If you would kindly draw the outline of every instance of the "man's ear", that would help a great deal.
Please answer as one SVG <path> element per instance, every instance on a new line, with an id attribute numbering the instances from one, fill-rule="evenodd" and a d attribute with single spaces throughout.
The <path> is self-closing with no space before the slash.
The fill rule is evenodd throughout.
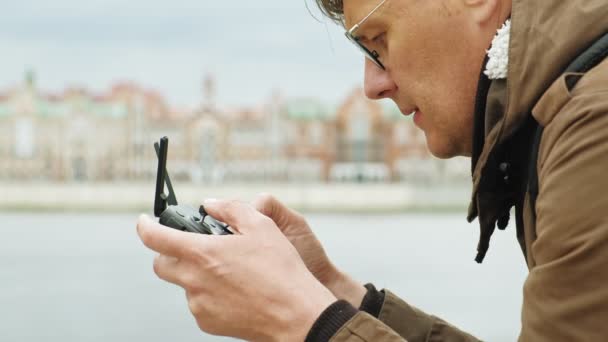
<path id="1" fill-rule="evenodd" d="M 465 6 L 469 9 L 472 16 L 475 22 L 479 25 L 487 25 L 491 19 L 495 17 L 498 11 L 500 11 L 500 2 L 503 0 L 463 0 Z"/>

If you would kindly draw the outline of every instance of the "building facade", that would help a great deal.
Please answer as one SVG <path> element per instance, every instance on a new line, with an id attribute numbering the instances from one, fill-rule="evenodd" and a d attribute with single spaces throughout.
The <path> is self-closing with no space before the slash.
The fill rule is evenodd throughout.
<path id="1" fill-rule="evenodd" d="M 84 89 L 68 89 L 59 94 L 44 94 L 36 88 L 34 77 L 30 74 L 20 86 L 0 92 L 0 180 L 83 181 L 147 180 L 155 178 L 157 161 L 152 144 L 162 136 L 168 136 L 170 140 L 168 167 L 171 177 L 177 180 L 212 183 L 262 181 L 323 182 L 408 182 L 465 181 L 469 179 L 468 163 L 463 160 L 441 161 L 432 157 L 426 148 L 424 135 L 407 117 L 403 117 L 394 107 L 366 99 L 361 89 L 355 89 L 334 109 L 314 99 L 285 99 L 275 96 L 253 108 L 222 110 L 212 101 L 213 83 L 209 77 L 205 82 L 204 101 L 198 108 L 183 110 L 171 108 L 161 95 L 132 83 L 118 83 L 102 94 L 94 94 Z"/>

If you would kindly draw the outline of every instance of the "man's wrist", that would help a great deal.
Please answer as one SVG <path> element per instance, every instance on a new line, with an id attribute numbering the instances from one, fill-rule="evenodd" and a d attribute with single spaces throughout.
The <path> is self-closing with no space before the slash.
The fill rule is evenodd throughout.
<path id="1" fill-rule="evenodd" d="M 288 320 L 284 321 L 283 327 L 280 331 L 284 332 L 283 334 L 274 332 L 268 340 L 287 341 L 304 341 L 312 327 L 322 314 L 338 300 L 327 288 L 318 283 L 319 288 L 318 296 L 314 295 L 314 299 L 308 296 L 299 300 L 297 305 L 292 310 Z"/>
<path id="2" fill-rule="evenodd" d="M 346 274 L 341 272 L 335 268 L 330 277 L 325 280 L 324 284 L 338 299 L 342 299 L 347 301 L 356 308 L 359 308 L 365 295 L 366 295 L 367 291 L 363 284 L 356 281 Z"/>

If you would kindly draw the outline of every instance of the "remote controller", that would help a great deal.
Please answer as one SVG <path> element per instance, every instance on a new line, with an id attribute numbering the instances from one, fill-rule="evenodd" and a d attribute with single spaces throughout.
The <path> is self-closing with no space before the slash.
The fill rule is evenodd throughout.
<path id="1" fill-rule="evenodd" d="M 178 230 L 196 233 L 214 235 L 227 235 L 234 234 L 230 231 L 229 226 L 217 220 L 206 213 L 203 206 L 200 206 L 198 211 L 191 206 L 178 204 L 166 167 L 168 147 L 168 137 L 162 137 L 159 144 L 157 141 L 154 145 L 158 159 L 158 165 L 154 209 L 155 216 L 159 218 L 159 223 Z M 169 193 L 165 194 L 164 189 L 166 184 Z"/>

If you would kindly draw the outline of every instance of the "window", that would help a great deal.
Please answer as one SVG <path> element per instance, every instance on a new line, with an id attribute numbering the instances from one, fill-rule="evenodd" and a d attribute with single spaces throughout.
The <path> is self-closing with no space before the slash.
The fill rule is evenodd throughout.
<path id="1" fill-rule="evenodd" d="M 18 119 L 15 123 L 15 155 L 19 158 L 23 159 L 32 158 L 34 155 L 34 129 L 32 121 L 29 119 Z"/>

